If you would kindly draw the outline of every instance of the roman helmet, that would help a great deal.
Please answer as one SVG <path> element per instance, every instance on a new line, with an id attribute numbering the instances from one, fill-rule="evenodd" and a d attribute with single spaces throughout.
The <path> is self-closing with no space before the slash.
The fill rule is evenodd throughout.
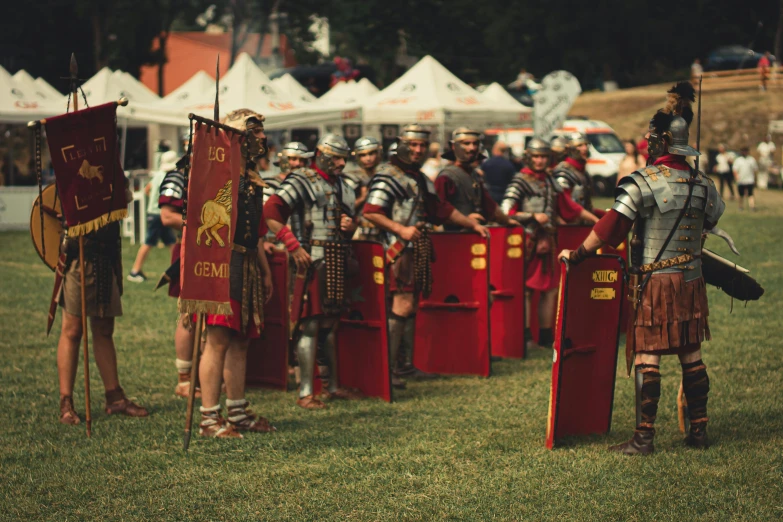
<path id="1" fill-rule="evenodd" d="M 286 172 L 290 171 L 289 158 L 294 157 L 304 159 L 308 159 L 313 157 L 314 153 L 308 151 L 306 145 L 300 142 L 288 142 L 283 147 L 281 151 L 277 154 L 278 160 L 274 162 L 274 165 L 280 167 L 281 171 Z"/>
<path id="2" fill-rule="evenodd" d="M 341 136 L 333 133 L 329 133 L 322 137 L 317 143 L 316 148 L 320 153 L 315 155 L 315 164 L 317 168 L 326 173 L 333 173 L 335 167 L 333 159 L 338 158 L 348 159 L 350 151 L 347 141 Z"/>
<path id="3" fill-rule="evenodd" d="M 355 160 L 358 160 L 358 155 L 361 153 L 377 151 L 376 162 L 373 167 L 380 163 L 380 156 L 381 146 L 378 140 L 372 137 L 364 136 L 355 141 L 352 153 L 351 153 Z"/>
<path id="4" fill-rule="evenodd" d="M 410 124 L 403 127 L 401 134 L 397 137 L 397 150 L 396 155 L 400 161 L 406 164 L 419 166 L 421 163 L 414 163 L 411 157 L 411 151 L 409 147 L 409 142 L 413 140 L 423 140 L 428 148 L 431 132 L 419 124 Z"/>
<path id="5" fill-rule="evenodd" d="M 567 137 L 566 155 L 572 158 L 581 160 L 583 159 L 581 155 L 576 149 L 581 145 L 588 145 L 588 158 L 589 156 L 589 142 L 585 134 L 580 132 L 574 132 Z"/>
<path id="6" fill-rule="evenodd" d="M 550 145 L 554 163 L 559 163 L 565 159 L 568 144 L 567 140 L 563 137 L 558 136 L 552 139 Z"/>
<path id="7" fill-rule="evenodd" d="M 249 161 L 255 162 L 259 158 L 267 155 L 267 137 L 259 138 L 254 135 L 253 131 L 259 128 L 263 130 L 264 116 L 249 109 L 239 109 L 230 112 L 222 119 L 221 123 L 247 133 L 247 138 L 243 141 L 241 149 L 244 157 Z"/>
<path id="8" fill-rule="evenodd" d="M 652 117 L 649 125 L 648 152 L 651 157 L 658 157 L 666 153 L 686 156 L 700 156 L 699 152 L 689 145 L 689 126 L 694 116 L 691 105 L 695 98 L 695 90 L 689 81 L 676 84 L 667 93 L 667 104 Z"/>
<path id="9" fill-rule="evenodd" d="M 532 167 L 531 158 L 532 155 L 551 155 L 552 152 L 550 144 L 545 140 L 534 137 L 527 142 L 523 159 L 525 164 Z"/>
<path id="10" fill-rule="evenodd" d="M 451 140 L 449 142 L 450 148 L 440 156 L 444 159 L 452 161 L 456 160 L 461 163 L 469 164 L 474 162 L 483 151 L 482 140 L 483 136 L 481 132 L 465 127 L 460 127 L 452 132 Z M 478 141 L 477 146 L 475 151 L 469 152 L 464 149 L 464 144 L 469 141 Z"/>
<path id="11" fill-rule="evenodd" d="M 398 144 L 396 141 L 389 145 L 387 152 L 387 157 L 390 158 L 394 156 L 396 156 L 397 152 Z"/>

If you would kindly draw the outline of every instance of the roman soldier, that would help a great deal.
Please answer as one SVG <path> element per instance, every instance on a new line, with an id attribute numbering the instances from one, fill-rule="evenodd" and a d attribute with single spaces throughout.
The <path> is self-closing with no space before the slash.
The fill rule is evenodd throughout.
<path id="1" fill-rule="evenodd" d="M 264 189 L 264 203 L 275 193 L 290 172 L 306 166 L 307 160 L 313 157 L 313 153 L 308 150 L 305 144 L 298 142 L 290 142 L 285 144 L 281 151 L 278 154 L 278 158 L 274 163 L 280 170 L 279 174 L 272 178 L 265 179 L 266 186 Z"/>
<path id="2" fill-rule="evenodd" d="M 265 206 L 269 228 L 288 250 L 297 267 L 292 300 L 292 317 L 297 317 L 296 353 L 300 369 L 300 386 L 297 404 L 304 409 L 320 409 L 325 407 L 324 402 L 314 395 L 314 372 L 318 341 L 321 336 L 329 367 L 329 386 L 322 399 L 353 399 L 361 397 L 357 392 L 339 387 L 337 371 L 337 352 L 335 336 L 341 314 L 345 310 L 350 293 L 347 286 L 351 271 L 351 256 L 350 239 L 357 226 L 353 217 L 354 193 L 341 175 L 350 151 L 345 139 L 335 134 L 327 134 L 319 140 L 312 166 L 292 171 Z M 299 225 L 292 229 L 286 223 L 295 216 Z"/>
<path id="3" fill-rule="evenodd" d="M 524 158 L 525 167 L 514 176 L 507 189 L 500 209 L 525 226 L 526 245 L 526 320 L 525 339 L 529 350 L 537 347 L 531 336 L 529 317 L 533 291 L 540 291 L 539 312 L 539 346 L 551 347 L 554 341 L 552 329 L 560 274 L 559 264 L 555 258 L 556 227 L 559 219 L 568 222 L 581 219 L 596 223 L 597 218 L 574 201 L 570 197 L 548 172 L 552 150 L 545 140 L 534 138 L 527 142 Z"/>
<path id="4" fill-rule="evenodd" d="M 567 137 L 565 153 L 565 159 L 558 163 L 554 169 L 553 174 L 557 182 L 576 203 L 598 216 L 602 216 L 605 212 L 593 208 L 592 201 L 592 180 L 586 169 L 586 164 L 590 155 L 589 142 L 583 133 L 576 132 Z"/>
<path id="5" fill-rule="evenodd" d="M 392 262 L 387 279 L 392 299 L 389 323 L 390 361 L 397 361 L 400 347 L 403 342 L 412 347 L 415 334 L 415 316 L 419 296 L 422 292 L 427 293 L 431 280 L 431 243 L 428 236 L 434 224 L 451 223 L 483 235 L 488 235 L 488 231 L 474 219 L 466 216 L 449 203 L 441 200 L 437 195 L 434 185 L 419 169 L 427 153 L 430 137 L 430 131 L 417 124 L 405 126 L 397 140 L 396 153 L 390 157 L 389 162 L 379 166 L 369 188 L 368 196 L 363 212 L 364 217 L 384 232 L 382 236 L 387 249 L 387 259 Z M 393 376 L 392 383 L 396 388 L 405 388 L 405 383 L 397 376 Z"/>
<path id="6" fill-rule="evenodd" d="M 677 354 L 682 367 L 682 382 L 690 419 L 690 429 L 685 441 L 687 445 L 698 448 L 707 448 L 707 407 L 709 380 L 700 350 L 702 341 L 709 339 L 707 295 L 702 270 L 702 235 L 717 224 L 725 206 L 711 179 L 688 164 L 686 158 L 699 156 L 699 152 L 689 146 L 689 126 L 693 118 L 691 106 L 696 94 L 690 82 L 680 82 L 668 91 L 667 105 L 652 117 L 647 137 L 651 164 L 622 179 L 616 190 L 615 203 L 576 251 L 563 250 L 560 255 L 576 265 L 605 244 L 617 246 L 633 227 L 631 246 L 631 278 L 628 294 L 633 304 L 632 323 L 629 327 L 627 351 L 629 372 L 631 359 L 636 363 L 637 425 L 632 439 L 609 449 L 628 455 L 652 453 L 661 377 L 659 364 L 661 355 Z"/>
<path id="7" fill-rule="evenodd" d="M 346 183 L 354 190 L 356 195 L 355 208 L 357 216 L 361 216 L 361 212 L 367 197 L 369 183 L 374 175 L 375 171 L 381 160 L 381 146 L 376 138 L 365 136 L 356 140 L 351 154 L 360 168 L 343 173 Z M 362 240 L 377 239 L 378 231 L 366 219 L 359 217 L 359 227 L 356 238 Z"/>
<path id="8" fill-rule="evenodd" d="M 454 162 L 444 168 L 438 175 L 435 181 L 436 190 L 441 200 L 448 202 L 463 214 L 472 218 L 481 223 L 495 222 L 504 225 L 510 225 L 511 221 L 490 196 L 477 169 L 474 165 L 480 157 L 481 149 L 481 132 L 462 127 L 453 131 L 449 149 L 441 158 Z M 458 230 L 462 227 L 447 223 L 444 228 L 448 231 Z"/>
<path id="9" fill-rule="evenodd" d="M 245 398 L 245 384 L 248 346 L 251 338 L 259 338 L 262 326 L 263 304 L 271 298 L 272 288 L 271 274 L 264 248 L 264 237 L 267 231 L 263 215 L 263 183 L 256 169 L 258 160 L 266 154 L 266 138 L 263 125 L 264 117 L 248 109 L 240 109 L 230 112 L 221 123 L 248 133 L 242 144 L 242 156 L 246 162 L 241 171 L 238 189 L 236 230 L 234 230 L 229 274 L 231 315 L 206 314 L 206 341 L 199 368 L 202 397 L 200 434 L 206 437 L 229 438 L 242 438 L 241 432 L 270 432 L 275 430 L 268 420 L 255 414 L 248 408 L 249 403 Z M 227 419 L 222 418 L 220 402 L 221 384 L 225 379 Z"/>
<path id="10" fill-rule="evenodd" d="M 181 233 L 183 225 L 183 214 L 184 202 L 187 191 L 186 180 L 182 169 L 176 166 L 167 172 L 161 184 L 158 201 L 161 212 L 161 220 L 163 225 L 179 231 L 179 236 L 171 254 L 171 268 L 165 272 L 159 286 L 168 283 L 168 295 L 176 299 L 180 296 L 180 281 Z M 188 397 L 191 382 L 192 354 L 194 327 L 190 314 L 179 314 L 175 331 L 174 340 L 176 356 L 175 363 L 178 375 L 178 382 L 175 388 L 175 395 L 185 398 Z M 180 165 L 189 160 L 186 156 L 179 161 Z M 201 394 L 197 389 L 197 398 Z"/>
<path id="11" fill-rule="evenodd" d="M 78 363 L 79 347 L 82 335 L 82 309 L 81 286 L 84 275 L 85 311 L 90 320 L 95 360 L 105 388 L 105 413 L 110 414 L 122 414 L 133 417 L 147 417 L 148 411 L 127 398 L 119 382 L 116 350 L 113 338 L 115 318 L 122 315 L 121 297 L 123 292 L 122 283 L 120 221 L 114 221 L 93 232 L 84 235 L 84 260 L 85 274 L 80 274 L 79 251 L 79 240 L 66 234 L 61 246 L 66 257 L 64 272 L 57 299 L 63 310 L 61 335 L 57 346 L 57 359 L 60 393 L 60 423 L 74 425 L 82 422 L 74 408 L 72 396 Z M 126 201 L 132 200 L 131 192 L 126 188 Z"/>
<path id="12" fill-rule="evenodd" d="M 565 160 L 566 156 L 566 151 L 568 143 L 564 137 L 557 136 L 553 138 L 550 142 L 550 146 L 552 151 L 552 155 L 551 168 L 557 167 L 561 162 Z"/>

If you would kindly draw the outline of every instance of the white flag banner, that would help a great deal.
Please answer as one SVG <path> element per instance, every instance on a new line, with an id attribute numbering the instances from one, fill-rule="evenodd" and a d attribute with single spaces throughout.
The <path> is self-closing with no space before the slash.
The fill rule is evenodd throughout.
<path id="1" fill-rule="evenodd" d="M 560 70 L 548 74 L 541 82 L 541 87 L 532 97 L 534 102 L 533 115 L 534 136 L 547 140 L 551 139 L 553 131 L 562 126 L 570 109 L 578 96 L 582 92 L 580 83 L 572 74 L 566 71 Z"/>

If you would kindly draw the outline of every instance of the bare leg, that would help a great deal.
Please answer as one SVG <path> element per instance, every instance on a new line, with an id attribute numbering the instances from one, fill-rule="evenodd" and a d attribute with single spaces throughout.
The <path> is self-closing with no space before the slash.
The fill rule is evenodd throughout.
<path id="1" fill-rule="evenodd" d="M 139 249 L 134 263 L 131 271 L 135 273 L 141 272 L 144 262 L 152 247 L 144 243 Z"/>
<path id="2" fill-rule="evenodd" d="M 226 395 L 228 399 L 233 400 L 244 399 L 245 393 L 246 370 L 247 360 L 247 351 L 249 344 L 249 339 L 241 338 L 234 333 L 231 338 L 225 358 L 225 362 L 223 370 L 223 379 L 226 384 Z"/>
<path id="3" fill-rule="evenodd" d="M 755 210 L 755 196 L 748 196 L 748 201 L 749 207 L 751 211 Z"/>
<path id="4" fill-rule="evenodd" d="M 220 393 L 223 376 L 224 363 L 231 339 L 231 331 L 227 328 L 219 326 L 207 326 L 207 337 L 203 355 L 199 365 L 199 375 L 202 392 L 202 408 L 211 408 L 219 406 Z"/>
<path id="5" fill-rule="evenodd" d="M 116 351 L 113 339 L 114 323 L 114 318 L 101 318 L 93 317 L 90 322 L 91 326 L 93 350 L 96 363 L 103 381 L 104 387 L 107 392 L 120 388 L 117 367 Z"/>
<path id="6" fill-rule="evenodd" d="M 74 384 L 77 370 L 80 343 L 82 334 L 80 317 L 69 313 L 62 309 L 62 324 L 61 335 L 58 342 L 57 355 L 57 360 L 60 395 L 61 397 L 73 395 Z"/>
<path id="7" fill-rule="evenodd" d="M 555 310 L 557 298 L 557 288 L 551 290 L 541 293 L 541 297 L 539 303 L 539 324 L 540 328 L 553 328 Z"/>

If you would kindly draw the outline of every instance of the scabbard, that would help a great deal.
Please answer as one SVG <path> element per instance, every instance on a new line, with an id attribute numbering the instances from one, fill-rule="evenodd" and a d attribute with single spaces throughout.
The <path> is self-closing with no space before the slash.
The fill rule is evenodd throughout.
<path id="1" fill-rule="evenodd" d="M 180 257 L 172 263 L 172 264 L 162 275 L 157 284 L 153 291 L 155 291 L 163 286 L 171 284 L 172 281 L 178 281 L 180 276 Z"/>
<path id="2" fill-rule="evenodd" d="M 637 309 L 640 297 L 638 292 L 639 278 L 639 274 L 631 274 L 629 278 L 628 291 L 628 299 L 631 303 L 631 308 L 629 314 L 626 332 L 626 362 L 627 374 L 629 377 L 633 366 L 636 344 L 634 323 Z"/>
<path id="3" fill-rule="evenodd" d="M 295 336 L 296 327 L 300 319 L 303 310 L 305 293 L 313 271 L 309 267 L 297 266 L 297 269 L 294 282 L 291 303 L 289 333 L 289 339 L 293 340 Z"/>
<path id="4" fill-rule="evenodd" d="M 52 297 L 51 299 L 48 316 L 46 334 L 48 336 L 52 327 L 56 314 L 59 298 L 63 283 L 67 257 L 66 253 L 62 252 L 61 251 L 55 271 L 55 279 Z"/>
<path id="5" fill-rule="evenodd" d="M 394 264 L 407 246 L 407 242 L 398 239 L 387 249 L 386 254 L 386 260 L 389 265 Z"/>

